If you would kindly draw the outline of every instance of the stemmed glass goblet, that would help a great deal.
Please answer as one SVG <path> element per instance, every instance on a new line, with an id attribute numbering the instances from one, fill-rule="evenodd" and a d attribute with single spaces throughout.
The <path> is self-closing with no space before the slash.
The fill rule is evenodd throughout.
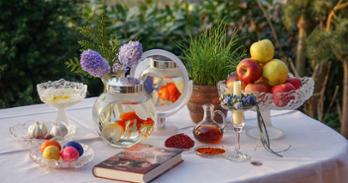
<path id="1" fill-rule="evenodd" d="M 233 91 L 227 88 L 223 80 L 218 83 L 219 95 L 220 93 L 221 106 L 226 109 L 232 111 L 232 123 L 233 127 L 236 137 L 236 142 L 234 151 L 233 151 L 227 155 L 227 159 L 234 161 L 247 161 L 251 159 L 250 156 L 240 151 L 240 138 L 244 125 L 244 111 L 248 110 L 255 106 L 256 102 L 256 98 L 252 95 L 245 95 L 241 93 L 241 81 L 234 81 L 233 86 Z"/>
<path id="2" fill-rule="evenodd" d="M 37 86 L 37 90 L 41 101 L 58 109 L 57 117 L 55 122 L 60 122 L 64 123 L 67 127 L 71 126 L 68 119 L 66 115 L 65 109 L 70 106 L 78 103 L 86 97 L 87 85 L 77 82 L 72 82 L 62 79 L 55 81 L 50 81 L 38 84 Z"/>

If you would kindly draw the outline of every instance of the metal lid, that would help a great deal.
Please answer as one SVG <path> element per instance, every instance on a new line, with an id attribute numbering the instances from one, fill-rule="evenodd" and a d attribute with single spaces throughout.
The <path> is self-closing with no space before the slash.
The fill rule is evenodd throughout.
<path id="1" fill-rule="evenodd" d="M 118 94 L 135 93 L 142 92 L 143 90 L 143 82 L 138 79 L 130 77 L 122 77 L 120 78 L 116 77 L 112 77 L 106 81 L 106 90 L 110 93 L 120 93 Z"/>
<path id="2" fill-rule="evenodd" d="M 162 69 L 178 68 L 177 67 L 177 66 L 175 62 L 168 58 L 164 56 L 160 55 L 155 55 L 150 58 L 151 60 L 151 66 L 155 68 Z"/>

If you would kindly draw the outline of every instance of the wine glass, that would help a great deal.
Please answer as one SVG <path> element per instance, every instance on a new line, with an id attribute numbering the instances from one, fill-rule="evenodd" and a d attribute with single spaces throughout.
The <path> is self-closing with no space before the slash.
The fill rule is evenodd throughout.
<path id="1" fill-rule="evenodd" d="M 251 109 L 255 105 L 250 103 L 250 105 L 243 101 L 245 99 L 249 96 L 245 96 L 241 94 L 241 82 L 236 80 L 233 84 L 233 92 L 228 88 L 227 88 L 225 83 L 224 81 L 220 81 L 219 83 L 218 81 L 218 89 L 220 97 L 222 107 L 232 112 L 232 122 L 233 128 L 235 135 L 236 140 L 235 149 L 231 152 L 226 155 L 226 158 L 233 161 L 248 161 L 252 158 L 250 156 L 240 151 L 240 137 L 243 130 L 244 124 L 244 111 Z M 255 101 L 256 103 L 256 98 Z"/>
<path id="2" fill-rule="evenodd" d="M 68 119 L 66 115 L 65 109 L 70 106 L 78 103 L 86 97 L 87 85 L 83 84 L 83 83 L 67 81 L 62 79 L 55 81 L 50 81 L 38 84 L 37 86 L 37 90 L 41 101 L 45 103 L 58 109 L 56 121 L 64 123 L 67 127 L 71 126 Z"/>
<path id="3" fill-rule="evenodd" d="M 251 159 L 252 158 L 248 155 L 240 151 L 240 138 L 244 125 L 244 112 L 240 110 L 232 110 L 232 123 L 233 127 L 236 137 L 236 141 L 235 148 L 233 152 L 228 154 L 227 157 L 229 159 L 235 161 L 247 161 Z"/>

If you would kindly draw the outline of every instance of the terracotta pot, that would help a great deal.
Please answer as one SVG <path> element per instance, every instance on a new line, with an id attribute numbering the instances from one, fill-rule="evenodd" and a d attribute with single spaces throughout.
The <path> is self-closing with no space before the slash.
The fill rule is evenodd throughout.
<path id="1" fill-rule="evenodd" d="M 197 85 L 193 85 L 193 89 L 191 97 L 187 105 L 188 108 L 190 112 L 190 116 L 193 122 L 197 123 L 199 122 L 203 119 L 204 113 L 202 106 L 204 104 L 213 104 L 214 106 L 214 110 L 218 110 L 222 111 L 225 115 L 226 117 L 227 111 L 220 106 L 219 96 L 217 86 Z M 222 117 L 219 115 L 215 115 L 214 118 L 217 122 L 222 122 Z"/>

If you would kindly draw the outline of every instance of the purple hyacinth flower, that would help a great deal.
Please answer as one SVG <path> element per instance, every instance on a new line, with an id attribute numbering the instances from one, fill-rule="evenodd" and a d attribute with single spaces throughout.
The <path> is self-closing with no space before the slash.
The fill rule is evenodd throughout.
<path id="1" fill-rule="evenodd" d="M 223 98 L 223 103 L 225 104 L 229 104 L 230 100 L 230 98 L 231 97 L 227 96 Z"/>
<path id="2" fill-rule="evenodd" d="M 251 106 L 256 105 L 256 97 L 253 95 L 248 95 L 246 96 L 242 99 L 242 101 L 243 105 L 247 106 Z"/>
<path id="3" fill-rule="evenodd" d="M 119 71 L 123 69 L 123 66 L 119 63 L 114 63 L 112 67 L 112 72 L 117 73 L 115 72 Z"/>
<path id="4" fill-rule="evenodd" d="M 138 64 L 138 62 L 140 59 L 143 53 L 143 49 L 141 43 L 140 43 L 137 41 L 129 41 L 128 43 L 121 46 L 119 51 L 118 58 L 120 62 L 125 68 L 128 67 L 132 67 Z"/>
<path id="5" fill-rule="evenodd" d="M 239 103 L 234 103 L 233 106 L 235 109 L 242 109 L 243 105 L 242 103 L 238 102 Z"/>
<path id="6" fill-rule="evenodd" d="M 101 78 L 102 77 L 106 74 L 110 73 L 110 67 L 107 61 L 97 52 L 93 50 L 89 49 L 84 51 L 83 51 L 80 58 L 80 64 L 82 69 L 92 75 L 92 76 Z"/>

